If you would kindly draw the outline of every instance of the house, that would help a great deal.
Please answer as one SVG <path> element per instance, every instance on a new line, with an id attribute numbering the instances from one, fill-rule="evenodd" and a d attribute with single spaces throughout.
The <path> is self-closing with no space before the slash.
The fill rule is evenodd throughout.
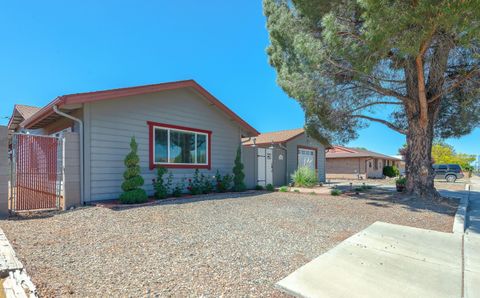
<path id="1" fill-rule="evenodd" d="M 325 149 L 330 146 L 327 144 L 323 144 L 308 136 L 303 128 L 286 130 L 264 133 L 257 136 L 243 139 L 245 168 L 247 178 L 246 182 L 248 186 L 257 185 L 264 185 L 271 184 L 275 186 L 285 185 L 291 182 L 291 176 L 298 167 L 305 166 L 309 167 L 317 172 L 319 181 L 325 181 Z"/>
<path id="2" fill-rule="evenodd" d="M 398 158 L 378 153 L 364 149 L 343 147 L 344 146 L 334 146 L 326 151 L 326 165 L 327 179 L 334 179 L 338 178 L 343 179 L 354 179 L 377 178 L 383 178 L 383 167 L 389 165 L 401 166 L 402 160 Z"/>
<path id="3" fill-rule="evenodd" d="M 254 137 L 259 134 L 256 130 L 206 90 L 193 80 L 173 82 L 60 96 L 42 108 L 38 108 L 16 105 L 9 126 L 10 131 L 27 131 L 32 134 L 56 136 L 76 134 L 78 138 L 77 146 L 64 150 L 67 155 L 73 150 L 79 150 L 78 154 L 74 154 L 80 169 L 81 201 L 86 203 L 99 200 L 115 199 L 119 197 L 125 169 L 124 159 L 130 150 L 129 144 L 132 137 L 136 138 L 141 166 L 141 171 L 145 181 L 145 188 L 149 194 L 153 194 L 152 180 L 156 177 L 156 167 L 160 166 L 165 167 L 172 171 L 176 180 L 191 177 L 195 169 L 200 169 L 202 173 L 212 177 L 218 169 L 222 174 L 231 173 L 237 149 L 241 144 L 242 137 Z"/>

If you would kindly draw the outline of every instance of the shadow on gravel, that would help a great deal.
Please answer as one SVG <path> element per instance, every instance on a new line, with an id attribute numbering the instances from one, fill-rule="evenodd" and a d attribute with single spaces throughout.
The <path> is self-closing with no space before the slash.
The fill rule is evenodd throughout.
<path id="1" fill-rule="evenodd" d="M 176 198 L 171 198 L 156 200 L 151 199 L 149 202 L 142 204 L 131 204 L 133 205 L 122 204 L 117 200 L 104 201 L 100 202 L 96 202 L 94 206 L 107 208 L 116 211 L 122 211 L 137 208 L 142 208 L 150 206 L 171 205 L 175 205 L 186 204 L 204 201 L 221 200 L 226 200 L 240 198 L 256 197 L 270 192 L 266 191 L 253 191 L 248 191 L 236 193 L 232 192 L 226 193 L 216 193 L 201 195 L 190 195 L 182 197 Z"/>
<path id="2" fill-rule="evenodd" d="M 388 208 L 397 205 L 403 205 L 403 207 L 413 212 L 418 212 L 429 211 L 441 214 L 452 215 L 456 213 L 459 202 L 457 193 L 456 199 L 453 191 L 451 197 L 448 192 L 442 191 L 444 198 L 434 201 L 421 199 L 417 197 L 396 192 L 393 188 L 392 190 L 373 187 L 372 189 L 355 192 L 354 190 L 350 190 L 349 186 L 338 188 L 344 192 L 343 196 L 355 200 L 367 200 L 366 204 L 381 208 Z"/>

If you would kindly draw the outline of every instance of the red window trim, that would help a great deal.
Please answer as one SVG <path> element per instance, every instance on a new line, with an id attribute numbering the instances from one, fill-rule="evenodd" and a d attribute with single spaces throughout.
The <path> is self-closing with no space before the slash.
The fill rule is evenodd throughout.
<path id="1" fill-rule="evenodd" d="M 314 147 L 307 146 L 301 145 L 297 145 L 297 168 L 299 163 L 298 157 L 299 149 L 306 149 L 315 151 L 315 170 L 318 170 L 318 148 Z"/>
<path id="2" fill-rule="evenodd" d="M 194 128 L 176 125 L 169 124 L 150 121 L 146 121 L 149 129 L 149 166 L 151 170 L 152 170 L 158 167 L 172 168 L 195 169 L 211 169 L 211 141 L 212 131 Z M 208 164 L 204 165 L 186 164 L 154 164 L 154 127 L 159 127 L 189 131 L 203 133 L 208 135 Z"/>

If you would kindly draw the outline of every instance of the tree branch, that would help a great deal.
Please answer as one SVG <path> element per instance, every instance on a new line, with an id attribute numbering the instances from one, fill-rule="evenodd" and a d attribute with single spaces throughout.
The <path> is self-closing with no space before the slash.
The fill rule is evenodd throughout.
<path id="1" fill-rule="evenodd" d="M 403 95 L 393 90 L 385 88 L 381 86 L 371 82 L 370 80 L 363 80 L 362 79 L 358 80 L 360 83 L 368 85 L 368 86 L 373 89 L 369 89 L 380 94 L 387 96 L 395 97 L 405 102 L 410 100 L 410 98 Z M 356 73 L 359 74 L 364 77 L 371 78 L 373 78 L 372 77 L 361 72 L 341 65 L 333 61 L 327 57 L 327 61 L 336 67 L 352 73 Z"/>
<path id="2" fill-rule="evenodd" d="M 403 103 L 401 102 L 382 101 L 381 101 L 377 101 L 379 102 L 371 102 L 358 107 L 350 111 L 350 113 L 352 113 L 368 107 L 370 106 L 383 104 L 388 105 L 403 105 Z"/>
<path id="3" fill-rule="evenodd" d="M 377 122 L 385 125 L 391 129 L 396 131 L 402 134 L 406 134 L 407 132 L 407 131 L 400 128 L 389 122 L 385 120 L 371 117 L 363 115 L 352 115 L 352 117 L 356 118 L 360 118 L 375 122 Z"/>
<path id="4" fill-rule="evenodd" d="M 449 87 L 445 89 L 428 100 L 428 104 L 429 104 L 440 98 L 445 94 L 451 91 L 459 86 L 466 81 L 472 77 L 474 73 L 479 71 L 480 70 L 476 68 L 468 73 L 467 75 L 457 80 Z"/>
<path id="5" fill-rule="evenodd" d="M 428 123 L 428 105 L 426 91 L 424 72 L 423 57 L 428 48 L 430 44 L 436 29 L 436 27 L 434 26 L 429 36 L 422 43 L 420 47 L 419 52 L 415 59 L 416 66 L 417 72 L 417 79 L 418 95 L 420 111 L 420 122 L 425 128 Z"/>

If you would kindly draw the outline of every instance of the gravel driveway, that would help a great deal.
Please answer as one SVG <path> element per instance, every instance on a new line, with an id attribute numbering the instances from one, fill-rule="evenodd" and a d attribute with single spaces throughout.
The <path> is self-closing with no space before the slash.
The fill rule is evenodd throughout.
<path id="1" fill-rule="evenodd" d="M 451 232 L 455 206 L 445 204 L 434 208 L 418 204 L 396 203 L 362 198 L 340 197 L 286 193 L 270 193 L 258 192 L 241 196 L 228 194 L 195 200 L 185 199 L 159 205 L 121 210 L 115 210 L 99 207 L 87 207 L 46 217 L 2 221 L 0 225 L 9 238 L 43 296 L 96 296 L 139 297 L 156 294 L 164 296 L 282 296 L 274 287 L 274 283 L 351 235 L 361 230 L 376 221 L 380 221 Z"/>

